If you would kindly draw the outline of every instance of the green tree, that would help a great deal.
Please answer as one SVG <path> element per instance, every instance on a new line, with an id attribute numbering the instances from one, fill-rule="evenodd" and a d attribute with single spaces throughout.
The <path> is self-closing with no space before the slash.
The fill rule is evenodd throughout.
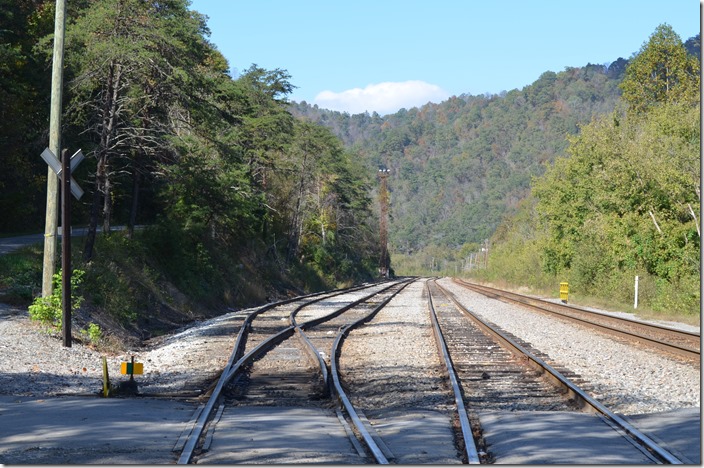
<path id="1" fill-rule="evenodd" d="M 40 38 L 53 31 L 54 9 L 52 0 L 0 0 L 0 145 L 4 170 L 0 171 L 0 214 L 0 229 L 8 232 L 35 229 L 43 225 L 46 179 L 46 165 L 38 156 L 47 144 L 45 137 L 48 127 L 50 69 L 43 68 L 42 56 L 35 51 L 34 46 Z"/>
<path id="2" fill-rule="evenodd" d="M 693 103 L 699 101 L 700 69 L 700 64 L 697 57 L 688 54 L 680 38 L 668 24 L 658 26 L 647 42 L 643 44 L 639 53 L 631 59 L 623 81 L 620 86 L 623 91 L 623 100 L 628 104 L 630 109 L 636 112 L 644 112 L 659 103 L 670 102 L 686 102 Z"/>
<path id="3" fill-rule="evenodd" d="M 187 9 L 187 0 L 166 0 L 151 2 L 137 0 L 99 1 L 90 3 L 67 27 L 66 52 L 69 82 L 67 119 L 89 155 L 95 157 L 96 168 L 88 238 L 84 253 L 85 258 L 90 259 L 100 212 L 104 231 L 109 232 L 115 201 L 130 196 L 119 191 L 121 186 L 130 185 L 130 180 L 119 180 L 130 174 L 133 187 L 130 222 L 134 222 L 141 173 L 155 167 L 155 159 L 171 153 L 164 135 L 175 133 L 181 127 L 191 99 L 187 86 L 192 85 L 199 66 L 207 59 L 210 48 L 203 36 L 206 30 L 204 17 Z"/>
<path id="4" fill-rule="evenodd" d="M 261 221 L 259 227 L 262 238 L 266 240 L 270 237 L 269 226 L 274 215 L 270 208 L 272 200 L 269 194 L 269 180 L 286 147 L 290 144 L 293 133 L 293 117 L 287 110 L 287 97 L 294 87 L 289 83 L 290 75 L 285 70 L 277 69 L 270 71 L 253 64 L 235 82 L 239 92 L 238 107 L 241 124 L 235 127 L 231 140 L 238 148 L 247 167 L 255 192 L 262 199 L 255 217 Z"/>
<path id="5" fill-rule="evenodd" d="M 298 261 L 309 264 L 322 273 L 338 280 L 350 275 L 357 276 L 365 270 L 364 262 L 374 249 L 373 236 L 369 221 L 371 215 L 370 210 L 369 188 L 363 178 L 364 170 L 354 164 L 349 155 L 342 147 L 341 142 L 326 128 L 307 122 L 295 121 L 292 142 L 276 161 L 270 182 L 269 196 L 271 200 L 274 224 L 288 241 L 285 247 L 285 257 L 289 264 Z"/>

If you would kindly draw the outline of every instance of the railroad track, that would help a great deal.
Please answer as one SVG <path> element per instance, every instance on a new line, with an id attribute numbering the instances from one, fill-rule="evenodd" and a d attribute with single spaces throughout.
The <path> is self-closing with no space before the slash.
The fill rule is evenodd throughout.
<path id="1" fill-rule="evenodd" d="M 458 279 L 452 279 L 456 284 L 489 297 L 521 305 L 545 314 L 559 317 L 565 320 L 578 323 L 609 335 L 639 343 L 644 346 L 674 355 L 685 360 L 699 364 L 701 339 L 700 334 L 610 315 L 563 304 L 556 303 L 481 285 L 471 283 Z"/>
<path id="2" fill-rule="evenodd" d="M 674 464 L 682 464 L 680 460 L 637 429 L 624 419 L 610 411 L 555 368 L 549 365 L 534 352 L 473 314 L 457 301 L 450 292 L 433 281 L 427 283 L 429 307 L 445 337 L 449 354 L 467 406 L 467 411 L 472 417 L 473 431 L 479 447 L 484 446 L 481 437 L 481 422 L 475 410 L 524 411 L 586 411 L 598 414 L 608 425 L 626 435 L 633 445 L 654 462 Z"/>
<path id="3" fill-rule="evenodd" d="M 353 323 L 360 323 L 380 308 L 408 284 L 407 280 L 349 289 L 323 295 L 312 295 L 266 306 L 250 314 L 241 328 L 232 355 L 210 397 L 200 414 L 178 460 L 179 464 L 190 463 L 194 456 L 199 457 L 211 444 L 214 430 L 221 418 L 226 418 L 230 407 L 250 408 L 255 407 L 303 408 L 317 410 L 331 410 L 335 403 L 329 398 L 331 386 L 329 354 L 319 350 L 313 342 L 330 350 L 335 334 L 330 338 L 330 332 Z M 355 430 L 349 426 L 341 411 L 336 412 L 340 423 L 351 439 L 358 433 L 364 445 L 352 441 L 357 451 L 356 457 L 349 455 L 343 460 L 354 463 L 364 462 L 380 452 L 373 437 L 365 437 L 366 427 L 356 424 L 359 419 L 353 407 L 344 407 Z M 208 464 L 211 460 L 224 461 L 209 455 L 202 460 Z M 314 418 L 320 415 L 314 412 L 299 416 Z M 354 300 L 342 296 L 357 292 Z M 313 341 L 305 334 L 304 328 L 314 335 Z M 332 462 L 345 462 L 333 457 Z M 307 448 L 314 453 L 316 448 Z"/>
<path id="4" fill-rule="evenodd" d="M 473 464 L 492 462 L 492 454 L 482 436 L 481 411 L 494 411 L 509 414 L 530 412 L 541 413 L 594 412 L 608 425 L 607 430 L 623 433 L 641 456 L 654 462 L 676 463 L 680 461 L 605 407 L 576 385 L 580 377 L 547 365 L 537 351 L 505 334 L 492 335 L 480 321 L 472 325 L 463 307 L 446 291 L 433 282 L 426 285 L 429 317 L 435 317 L 427 323 L 414 322 L 405 326 L 434 331 L 438 354 L 447 367 L 447 378 L 425 378 L 415 384 L 407 379 L 405 367 L 386 366 L 395 360 L 384 356 L 377 365 L 360 347 L 362 360 L 345 370 L 340 358 L 348 355 L 347 346 L 362 339 L 378 343 L 394 338 L 384 327 L 390 318 L 397 326 L 402 323 L 404 301 L 396 302 L 397 316 L 383 308 L 412 281 L 394 281 L 386 283 L 292 299 L 260 308 L 245 318 L 230 358 L 183 447 L 178 463 L 283 463 L 388 464 L 442 459 L 444 463 L 464 462 Z M 413 435 L 424 434 L 412 447 L 401 446 L 394 434 L 405 430 Z M 398 403 L 374 405 L 381 391 L 398 392 Z M 431 403 L 419 409 L 416 397 L 405 394 L 427 391 L 430 387 Z M 327 435 L 341 434 L 334 443 L 319 443 Z M 444 445 L 450 449 L 430 454 L 430 446 Z M 285 426 L 304 428 L 302 433 L 278 429 Z M 393 332 L 404 341 L 405 331 Z M 438 420 L 447 430 L 437 430 Z M 381 310 L 385 319 L 374 319 Z M 402 428 L 410 421 L 414 429 Z"/>

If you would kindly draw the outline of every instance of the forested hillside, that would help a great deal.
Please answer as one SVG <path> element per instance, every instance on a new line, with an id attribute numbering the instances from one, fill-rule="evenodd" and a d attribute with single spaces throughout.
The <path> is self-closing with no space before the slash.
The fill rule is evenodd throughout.
<path id="1" fill-rule="evenodd" d="M 571 137 L 567 153 L 557 159 L 544 176 L 535 180 L 531 198 L 524 203 L 518 216 L 506 219 L 493 238 L 493 266 L 484 275 L 489 278 L 500 278 L 517 284 L 543 284 L 568 281 L 572 290 L 583 296 L 588 295 L 634 304 L 634 277 L 639 276 L 639 304 L 655 311 L 688 315 L 697 320 L 700 312 L 700 209 L 701 203 L 700 64 L 698 56 L 690 54 L 677 34 L 668 25 L 660 25 L 630 63 L 621 86 L 623 94 L 617 109 L 583 127 L 580 133 Z M 698 37 L 687 44 L 700 42 Z"/>
<path id="2" fill-rule="evenodd" d="M 543 73 L 538 80 L 522 89 L 489 96 L 465 95 L 386 116 L 332 112 L 302 103 L 293 105 L 294 114 L 332 128 L 373 171 L 377 165 L 390 168 L 392 266 L 405 273 L 479 274 L 490 280 L 552 289 L 561 281 L 569 280 L 574 293 L 624 301 L 633 301 L 633 276 L 641 275 L 641 303 L 656 310 L 672 310 L 692 314 L 698 313 L 700 277 L 698 273 L 700 236 L 697 216 L 700 210 L 699 127 L 699 35 L 683 42 L 668 25 L 662 25 L 629 60 L 620 58 L 607 66 L 595 65 Z"/>
<path id="3" fill-rule="evenodd" d="M 189 8 L 188 0 L 83 0 L 67 2 L 65 45 L 62 145 L 72 153 L 80 147 L 87 158 L 74 175 L 87 194 L 73 206 L 73 225 L 90 225 L 89 234 L 75 250 L 74 267 L 84 270 L 88 306 L 110 311 L 115 318 L 132 323 L 160 311 L 261 302 L 276 293 L 333 287 L 374 277 L 378 260 L 378 232 L 366 172 L 327 128 L 295 119 L 288 110 L 288 95 L 292 89 L 289 73 L 282 69 L 267 70 L 253 65 L 235 79 L 225 58 L 209 40 L 205 17 Z M 0 233 L 43 232 L 47 166 L 39 156 L 48 143 L 50 87 L 55 0 L 0 0 L 0 150 L 4 169 L 0 173 Z M 28 274 L 14 272 L 0 279 L 0 291 L 14 290 L 36 295 L 36 267 Z M 115 223 L 128 225 L 128 235 L 95 235 L 99 225 L 106 234 Z M 134 225 L 147 225 L 144 231 L 133 231 Z"/>
<path id="4" fill-rule="evenodd" d="M 293 113 L 329 127 L 373 170 L 378 166 L 390 168 L 391 215 L 390 234 L 391 250 L 397 252 L 415 252 L 434 246 L 459 250 L 463 245 L 480 243 L 492 235 L 503 216 L 512 212 L 529 191 L 531 178 L 544 172 L 545 166 L 565 151 L 568 135 L 577 134 L 580 125 L 590 122 L 593 117 L 612 111 L 620 94 L 618 86 L 625 70 L 626 60 L 618 59 L 608 66 L 596 65 L 567 69 L 558 73 L 546 71 L 532 84 L 521 89 L 488 96 L 461 95 L 438 104 L 430 103 L 419 109 L 403 109 L 395 114 L 383 117 L 365 114 L 351 115 L 310 107 L 304 103 L 293 105 Z"/>

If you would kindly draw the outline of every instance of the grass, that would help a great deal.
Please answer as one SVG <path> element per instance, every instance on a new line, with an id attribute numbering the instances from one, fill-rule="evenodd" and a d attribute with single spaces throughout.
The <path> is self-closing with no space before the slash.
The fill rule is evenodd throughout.
<path id="1" fill-rule="evenodd" d="M 6 303 L 19 306 L 28 306 L 37 294 L 41 292 L 43 247 L 39 245 L 34 245 L 19 249 L 13 252 L 0 256 L 0 300 Z"/>

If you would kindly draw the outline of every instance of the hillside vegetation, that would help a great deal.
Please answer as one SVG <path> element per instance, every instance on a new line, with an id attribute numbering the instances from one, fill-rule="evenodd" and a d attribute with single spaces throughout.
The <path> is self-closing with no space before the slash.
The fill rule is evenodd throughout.
<path id="1" fill-rule="evenodd" d="M 489 96 L 464 95 L 384 117 L 374 114 L 351 115 L 324 110 L 304 103 L 294 105 L 294 114 L 329 127 L 374 169 L 376 165 L 392 168 L 389 180 L 392 219 L 390 229 L 392 264 L 398 274 L 470 274 L 507 285 L 528 286 L 557 294 L 559 282 L 568 280 L 574 297 L 594 297 L 632 305 L 634 275 L 641 276 L 641 307 L 699 316 L 700 242 L 697 217 L 700 209 L 699 124 L 699 36 L 684 43 L 668 25 L 662 25 L 630 60 L 620 58 L 607 66 L 595 65 L 543 73 L 536 82 L 522 89 Z"/>
<path id="2" fill-rule="evenodd" d="M 680 39 L 668 25 L 661 25 L 631 61 L 621 86 L 624 94 L 617 109 L 582 127 L 580 134 L 571 137 L 567 154 L 557 159 L 542 177 L 535 179 L 531 199 L 525 202 L 519 215 L 506 219 L 493 238 L 492 268 L 483 274 L 485 278 L 502 278 L 515 284 L 555 284 L 556 280 L 568 281 L 577 295 L 606 298 L 626 304 L 634 304 L 635 276 L 639 277 L 639 303 L 662 314 L 688 315 L 698 322 L 700 311 L 700 196 L 700 64 L 696 56 L 688 55 Z M 535 274 L 539 266 L 543 275 Z"/>
<path id="3" fill-rule="evenodd" d="M 438 247 L 458 252 L 464 246 L 476 246 L 492 235 L 504 215 L 513 212 L 529 192 L 532 177 L 542 174 L 546 166 L 567 149 L 566 136 L 577 134 L 581 125 L 614 109 L 620 93 L 618 86 L 624 72 L 624 60 L 620 59 L 608 66 L 590 65 L 558 72 L 545 72 L 531 85 L 497 95 L 480 96 L 462 95 L 437 104 L 430 103 L 418 109 L 403 110 L 384 117 L 366 114 L 352 115 L 328 111 L 301 104 L 293 106 L 293 113 L 329 127 L 375 172 L 378 165 L 390 168 L 391 215 L 390 234 L 391 251 L 397 254 L 415 254 Z M 395 262 L 397 271 L 404 259 L 396 257 Z"/>
<path id="4" fill-rule="evenodd" d="M 209 40 L 205 17 L 189 8 L 188 0 L 83 0 L 67 2 L 62 145 L 71 153 L 80 147 L 87 158 L 74 175 L 87 193 L 73 208 L 73 225 L 89 225 L 89 234 L 74 247 L 73 267 L 84 271 L 84 311 L 114 319 L 122 326 L 139 331 L 164 314 L 185 319 L 221 312 L 226 308 L 257 304 L 280 295 L 334 287 L 374 278 L 379 244 L 367 173 L 327 128 L 292 118 L 287 97 L 293 88 L 286 70 L 266 70 L 254 65 L 233 78 L 226 60 Z M 0 140 L 5 170 L 0 173 L 0 233 L 43 232 L 47 166 L 38 155 L 46 148 L 55 2 L 51 0 L 0 0 L 0 68 Z M 16 265 L 27 265 L 24 258 L 7 267 L 16 274 L 4 274 L 0 288 L 24 296 L 38 294 L 37 263 L 18 272 Z M 128 226 L 126 233 L 98 235 L 98 226 L 107 234 L 116 223 Z"/>
<path id="5" fill-rule="evenodd" d="M 339 113 L 288 100 L 294 80 L 286 70 L 252 66 L 234 78 L 223 55 L 209 41 L 205 18 L 189 8 L 188 0 L 79 0 L 68 2 L 66 33 L 62 145 L 71 153 L 80 147 L 87 158 L 74 175 L 87 193 L 73 208 L 74 225 L 88 225 L 89 235 L 75 241 L 73 267 L 86 272 L 77 293 L 85 297 L 77 317 L 141 339 L 161 333 L 184 322 L 288 295 L 374 279 L 380 261 L 376 169 L 389 168 L 390 212 L 389 238 L 392 266 L 397 274 L 465 274 L 521 286 L 549 287 L 568 279 L 575 294 L 629 300 L 631 276 L 641 275 L 646 307 L 699 314 L 699 153 L 699 36 L 683 43 L 667 24 L 659 27 L 637 55 L 611 63 L 544 72 L 531 86 L 494 95 L 463 95 L 388 115 Z M 0 0 L 0 140 L 4 169 L 0 174 L 0 233 L 43 232 L 47 167 L 38 155 L 47 145 L 54 0 Z M 30 249 L 0 259 L 0 292 L 5 300 L 28 305 L 40 293 L 41 251 Z M 124 233 L 103 234 L 116 224 L 128 226 Z"/>

